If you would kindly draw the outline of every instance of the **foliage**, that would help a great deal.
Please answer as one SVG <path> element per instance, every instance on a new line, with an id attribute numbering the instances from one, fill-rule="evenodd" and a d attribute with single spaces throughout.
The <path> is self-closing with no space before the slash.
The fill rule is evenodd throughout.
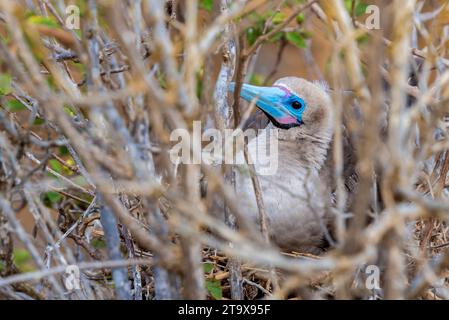
<path id="1" fill-rule="evenodd" d="M 369 2 L 360 0 L 215 1 L 199 0 L 197 6 L 187 8 L 188 1 L 131 1 L 0 1 L 0 272 L 0 299 L 26 298 L 33 299 L 224 299 L 303 298 L 332 299 L 423 299 L 448 298 L 448 255 L 449 167 L 447 102 L 449 98 L 449 69 L 447 38 L 447 6 L 434 0 L 421 6 L 408 0 L 396 0 L 380 11 L 393 19 L 377 31 L 362 27 Z M 296 152 L 294 163 L 312 160 L 321 166 L 315 171 L 307 165 L 293 172 L 311 171 L 311 180 L 329 179 L 328 190 L 287 189 L 294 199 L 311 199 L 309 194 L 328 193 L 319 205 L 336 216 L 329 231 L 320 220 L 329 248 L 302 248 L 282 253 L 269 236 L 270 227 L 280 221 L 266 214 L 269 201 L 286 201 L 281 197 L 267 198 L 257 186 L 264 178 L 246 164 L 219 166 L 178 164 L 171 157 L 174 133 L 181 131 L 200 136 L 208 129 L 217 128 L 217 132 L 257 124 L 260 116 L 281 134 L 299 132 L 301 145 L 323 147 L 319 162 L 305 152 Z M 303 132 L 316 122 L 298 121 L 292 128 L 281 125 L 254 106 L 255 112 L 230 92 L 231 82 L 267 86 L 283 76 L 328 80 L 330 90 L 321 85 L 310 86 L 326 98 L 329 114 L 313 113 L 313 102 L 303 106 L 309 116 L 329 120 L 329 137 L 320 136 L 320 126 Z M 84 263 L 83 284 L 94 289 L 74 292 L 65 287 L 64 267 Z M 257 218 L 248 214 L 244 195 L 239 193 L 237 176 L 248 180 L 256 202 Z M 81 29 L 72 31 L 65 23 L 64 4 L 79 6 Z M 368 267 L 379 267 L 381 290 L 368 290 L 365 286 Z M 268 187 L 286 189 L 294 175 L 280 179 Z M 288 88 L 287 99 L 299 94 L 295 88 Z M 198 135 L 194 121 L 201 121 L 202 127 Z M 186 147 L 194 155 L 193 144 Z"/>

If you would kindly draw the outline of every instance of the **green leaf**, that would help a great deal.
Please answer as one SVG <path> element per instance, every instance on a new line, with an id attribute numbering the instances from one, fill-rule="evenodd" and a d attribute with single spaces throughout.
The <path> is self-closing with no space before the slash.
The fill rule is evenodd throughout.
<path id="1" fill-rule="evenodd" d="M 355 10 L 355 14 L 356 16 L 360 16 L 365 14 L 367 10 L 368 4 L 363 3 L 359 3 L 358 5 L 357 3 Z"/>
<path id="2" fill-rule="evenodd" d="M 304 4 L 305 0 L 294 0 L 290 1 L 286 4 L 290 7 L 292 7 L 299 4 Z"/>
<path id="3" fill-rule="evenodd" d="M 59 153 L 62 155 L 69 155 L 69 151 L 67 147 L 65 146 L 60 146 L 59 149 Z"/>
<path id="4" fill-rule="evenodd" d="M 164 89 L 166 89 L 168 84 L 167 85 L 167 80 L 164 74 L 165 73 L 163 73 L 158 70 L 157 74 L 156 72 L 156 77 L 158 81 L 160 86 Z"/>
<path id="5" fill-rule="evenodd" d="M 23 15 L 24 17 L 28 19 L 28 18 L 33 16 L 35 15 L 33 11 L 28 9 L 27 9 Z"/>
<path id="6" fill-rule="evenodd" d="M 253 85 L 260 86 L 263 84 L 264 80 L 263 76 L 257 73 L 253 73 L 250 78 L 249 82 Z"/>
<path id="7" fill-rule="evenodd" d="M 13 262 L 18 268 L 21 272 L 29 272 L 34 270 L 35 269 L 32 263 L 32 259 L 31 255 L 27 250 L 23 249 L 15 249 L 13 252 Z"/>
<path id="8" fill-rule="evenodd" d="M 280 24 L 285 21 L 286 17 L 284 13 L 280 12 L 278 12 L 273 16 L 272 22 L 275 26 L 276 25 Z"/>
<path id="9" fill-rule="evenodd" d="M 63 108 L 66 113 L 70 116 L 72 117 L 76 116 L 76 114 L 72 108 L 68 106 L 64 106 L 64 108 Z"/>
<path id="10" fill-rule="evenodd" d="M 204 89 L 203 82 L 203 78 L 200 72 L 197 72 L 196 77 L 196 94 L 198 99 L 201 99 L 203 92 L 203 87 Z"/>
<path id="11" fill-rule="evenodd" d="M 296 32 L 289 32 L 287 33 L 286 34 L 286 39 L 291 43 L 300 48 L 306 48 L 307 46 L 307 45 L 304 39 L 300 33 Z"/>
<path id="12" fill-rule="evenodd" d="M 222 289 L 221 284 L 219 280 L 207 280 L 206 283 L 206 288 L 212 297 L 216 300 L 221 300 L 222 298 Z"/>
<path id="13" fill-rule="evenodd" d="M 305 39 L 310 39 L 312 37 L 312 33 L 309 31 L 303 29 L 302 28 L 299 32 L 301 36 Z"/>
<path id="14" fill-rule="evenodd" d="M 203 264 L 204 272 L 206 273 L 210 273 L 214 268 L 214 264 L 209 262 L 207 262 Z"/>
<path id="15" fill-rule="evenodd" d="M 356 39 L 359 44 L 364 44 L 368 42 L 369 40 L 369 36 L 368 34 L 364 34 L 360 36 Z"/>
<path id="16" fill-rule="evenodd" d="M 282 32 L 278 32 L 274 34 L 269 40 L 271 42 L 276 42 L 278 41 L 283 37 L 284 33 Z"/>
<path id="17" fill-rule="evenodd" d="M 355 8 L 354 12 L 357 17 L 365 14 L 368 6 L 369 5 L 358 0 L 356 0 L 355 3 Z M 344 3 L 346 8 L 350 15 L 352 15 L 352 0 L 345 0 Z"/>
<path id="18" fill-rule="evenodd" d="M 8 74 L 0 74 L 0 95 L 6 95 L 12 92 L 12 88 L 11 83 L 12 80 L 10 75 Z"/>
<path id="19" fill-rule="evenodd" d="M 73 30 L 75 34 L 76 34 L 79 39 L 80 39 L 84 38 L 82 36 L 82 30 L 80 29 L 77 29 Z"/>
<path id="20" fill-rule="evenodd" d="M 19 101 L 14 99 L 13 100 L 9 100 L 6 104 L 6 109 L 12 112 L 15 112 L 28 109 Z"/>
<path id="21" fill-rule="evenodd" d="M 259 36 L 261 35 L 261 32 L 257 29 L 253 27 L 249 27 L 246 31 L 246 37 L 247 41 L 250 46 L 254 44 Z"/>
<path id="22" fill-rule="evenodd" d="M 45 123 L 45 120 L 39 117 L 36 117 L 33 123 L 33 125 L 34 125 L 38 126 L 41 125 Z"/>
<path id="23" fill-rule="evenodd" d="M 211 12 L 213 8 L 213 0 L 201 0 L 199 5 L 200 7 L 201 8 L 207 10 L 209 12 Z"/>
<path id="24" fill-rule="evenodd" d="M 61 200 L 62 196 L 58 193 L 53 191 L 48 191 L 50 192 L 46 192 L 44 198 L 46 199 L 43 201 L 47 200 L 51 203 L 55 203 Z"/>
<path id="25" fill-rule="evenodd" d="M 299 13 L 296 17 L 296 21 L 298 24 L 302 24 L 303 23 L 305 19 L 305 16 L 302 12 L 300 15 Z"/>
<path id="26" fill-rule="evenodd" d="M 30 23 L 34 24 L 43 25 L 52 28 L 58 28 L 59 26 L 57 22 L 53 19 L 49 17 L 37 16 L 31 16 L 27 19 Z"/>
<path id="27" fill-rule="evenodd" d="M 13 253 L 13 262 L 17 265 L 19 265 L 25 263 L 31 259 L 31 255 L 30 254 L 27 250 L 23 249 L 15 249 Z"/>
<path id="28" fill-rule="evenodd" d="M 58 160 L 54 159 L 50 159 L 48 162 L 50 168 L 54 170 L 56 172 L 61 174 L 63 169 L 63 167 L 61 163 Z"/>
<path id="29" fill-rule="evenodd" d="M 98 238 L 96 238 L 92 240 L 91 243 L 92 246 L 97 249 L 101 249 L 106 247 L 106 243 L 105 240 Z"/>
<path id="30" fill-rule="evenodd" d="M 344 4 L 346 9 L 349 13 L 351 13 L 352 5 L 352 1 L 354 0 L 344 0 Z"/>

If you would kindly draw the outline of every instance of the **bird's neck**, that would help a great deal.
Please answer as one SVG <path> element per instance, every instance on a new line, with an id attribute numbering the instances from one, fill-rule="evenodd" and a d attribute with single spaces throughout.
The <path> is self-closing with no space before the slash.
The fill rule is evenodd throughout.
<path id="1" fill-rule="evenodd" d="M 251 159 L 256 161 L 256 169 L 259 173 L 264 172 L 269 172 L 265 175 L 271 175 L 271 170 L 260 169 L 267 166 L 262 164 L 267 162 L 270 169 L 272 164 L 276 162 L 276 176 L 290 176 L 291 174 L 304 176 L 309 172 L 319 173 L 321 170 L 326 160 L 332 136 L 332 132 L 326 132 L 319 135 L 293 134 L 290 131 L 289 134 L 280 129 L 267 127 L 265 131 L 249 142 L 248 149 Z M 277 130 L 276 139 L 276 147 L 267 142 L 273 134 L 266 131 L 267 130 Z M 243 153 L 239 156 L 243 158 Z"/>
<path id="2" fill-rule="evenodd" d="M 325 162 L 332 137 L 332 133 L 328 132 L 320 135 L 313 135 L 299 134 L 294 137 L 294 139 L 283 139 L 281 135 L 279 142 L 279 155 L 280 159 L 288 159 L 291 161 L 297 162 L 300 166 L 307 170 L 320 171 Z"/>

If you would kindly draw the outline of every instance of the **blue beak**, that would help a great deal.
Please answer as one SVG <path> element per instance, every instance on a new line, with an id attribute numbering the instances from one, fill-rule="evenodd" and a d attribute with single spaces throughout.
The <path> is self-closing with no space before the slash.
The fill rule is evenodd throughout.
<path id="1" fill-rule="evenodd" d="M 261 87 L 245 84 L 243 84 L 240 93 L 241 98 L 249 102 L 256 100 L 256 106 L 262 110 L 270 119 L 280 126 L 289 126 L 296 125 L 300 122 L 297 116 L 290 111 L 285 105 L 291 95 L 288 91 L 280 87 L 272 86 L 274 87 Z M 230 83 L 230 91 L 234 93 L 235 87 L 235 83 Z"/>

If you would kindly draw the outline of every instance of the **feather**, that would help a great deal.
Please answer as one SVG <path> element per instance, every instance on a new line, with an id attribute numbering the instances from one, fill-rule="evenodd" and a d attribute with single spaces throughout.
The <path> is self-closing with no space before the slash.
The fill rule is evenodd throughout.
<path id="1" fill-rule="evenodd" d="M 312 83 L 316 85 L 324 91 L 326 92 L 330 92 L 330 87 L 328 83 L 326 81 L 322 80 L 314 80 Z"/>

